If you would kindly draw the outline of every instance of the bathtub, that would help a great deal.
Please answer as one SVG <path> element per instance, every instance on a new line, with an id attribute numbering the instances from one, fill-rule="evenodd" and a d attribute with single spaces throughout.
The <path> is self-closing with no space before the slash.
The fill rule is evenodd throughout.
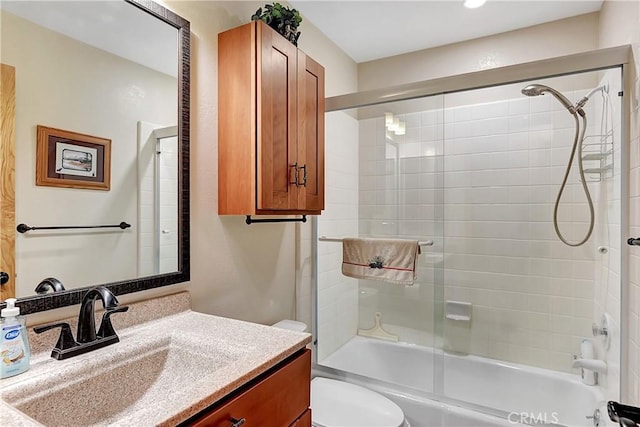
<path id="1" fill-rule="evenodd" d="M 595 409 L 600 408 L 602 415 L 601 426 L 606 425 L 606 414 L 604 397 L 598 387 L 584 385 L 576 375 L 499 361 L 476 356 L 466 356 L 437 352 L 427 347 L 402 343 L 394 343 L 356 336 L 318 364 L 393 384 L 398 384 L 421 392 L 443 394 L 449 400 L 464 402 L 501 411 L 510 423 L 553 424 L 586 427 L 594 424 L 585 417 L 593 414 Z M 438 377 L 443 389 L 442 393 L 435 389 L 434 372 L 441 373 Z M 447 423 L 438 425 L 457 425 Z"/>

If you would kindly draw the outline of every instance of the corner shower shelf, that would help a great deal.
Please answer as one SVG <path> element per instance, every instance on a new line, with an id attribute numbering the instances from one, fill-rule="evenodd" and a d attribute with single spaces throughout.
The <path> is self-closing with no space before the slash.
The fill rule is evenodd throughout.
<path id="1" fill-rule="evenodd" d="M 613 170 L 613 164 L 608 164 L 603 167 L 595 168 L 584 169 L 584 173 L 587 174 L 602 174 L 607 172 Z"/>
<path id="2" fill-rule="evenodd" d="M 610 151 L 599 153 L 589 153 L 582 156 L 582 159 L 585 161 L 602 160 L 613 154 L 612 150 L 608 150 Z"/>
<path id="3" fill-rule="evenodd" d="M 588 135 L 583 138 L 582 149 L 582 160 L 584 163 L 584 170 L 586 182 L 599 182 L 604 179 L 612 177 L 614 168 L 613 161 L 613 156 L 614 152 L 613 147 L 614 137 L 612 130 L 602 134 L 598 134 Z"/>

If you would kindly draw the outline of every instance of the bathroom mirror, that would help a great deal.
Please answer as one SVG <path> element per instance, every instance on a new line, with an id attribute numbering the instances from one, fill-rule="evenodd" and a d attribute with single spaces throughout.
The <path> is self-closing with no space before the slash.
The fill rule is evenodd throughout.
<path id="1" fill-rule="evenodd" d="M 15 80 L 14 146 L 15 150 L 15 225 L 24 224 L 30 227 L 64 227 L 117 225 L 112 228 L 91 228 L 37 229 L 22 233 L 15 230 L 15 295 L 24 314 L 78 304 L 87 287 L 105 285 L 118 295 L 189 281 L 189 97 L 190 43 L 189 22 L 158 4 L 145 0 L 79 2 L 75 1 L 2 1 L 0 8 L 2 23 L 0 61 L 14 68 Z M 37 295 L 35 291 L 39 281 L 54 276 L 64 284 L 66 290 Z M 76 183 L 93 180 L 96 175 L 86 171 L 97 171 L 100 188 L 88 188 Z M 56 177 L 45 184 L 35 177 L 39 174 Z M 118 228 L 123 221 L 131 227 Z"/>

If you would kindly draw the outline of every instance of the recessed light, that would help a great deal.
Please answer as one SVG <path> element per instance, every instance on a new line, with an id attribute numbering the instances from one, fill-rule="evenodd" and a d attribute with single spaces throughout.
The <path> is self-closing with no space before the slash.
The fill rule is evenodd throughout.
<path id="1" fill-rule="evenodd" d="M 480 7 L 486 3 L 486 0 L 464 0 L 464 6 L 471 9 Z"/>

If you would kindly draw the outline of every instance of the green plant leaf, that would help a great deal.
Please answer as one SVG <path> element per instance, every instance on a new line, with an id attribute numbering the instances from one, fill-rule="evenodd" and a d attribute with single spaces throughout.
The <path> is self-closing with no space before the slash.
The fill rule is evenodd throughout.
<path id="1" fill-rule="evenodd" d="M 297 46 L 297 41 L 301 33 L 296 31 L 303 19 L 300 14 L 296 9 L 292 9 L 284 6 L 280 3 L 276 2 L 272 4 L 265 4 L 264 8 L 259 8 L 251 18 L 253 20 L 261 20 L 285 37 L 292 43 Z"/>

